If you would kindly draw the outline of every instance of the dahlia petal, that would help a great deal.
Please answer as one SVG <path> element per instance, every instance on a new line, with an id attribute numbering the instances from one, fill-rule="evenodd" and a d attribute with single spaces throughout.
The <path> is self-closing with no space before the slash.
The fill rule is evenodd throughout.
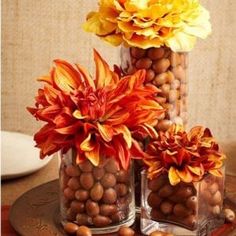
<path id="1" fill-rule="evenodd" d="M 217 177 L 222 177 L 223 175 L 221 170 L 219 169 L 215 169 L 213 170 L 209 170 L 209 173 Z"/>
<path id="2" fill-rule="evenodd" d="M 93 150 L 85 152 L 86 159 L 87 157 L 94 166 L 98 166 L 99 165 L 100 155 L 100 147 L 99 143 L 97 143 L 94 148 Z"/>
<path id="3" fill-rule="evenodd" d="M 40 77 L 36 80 L 40 82 L 45 82 L 49 84 L 53 84 L 53 78 L 52 80 L 51 76 L 44 76 Z"/>
<path id="4" fill-rule="evenodd" d="M 108 85 L 112 85 L 112 81 L 113 75 L 109 68 L 108 64 L 107 64 L 95 49 L 94 50 L 94 59 L 96 67 L 96 77 L 95 81 L 97 89 L 102 88 Z"/>
<path id="5" fill-rule="evenodd" d="M 204 169 L 202 167 L 198 167 L 198 166 L 193 167 L 189 165 L 187 165 L 187 167 L 189 170 L 190 171 L 194 174 L 198 176 L 203 176 L 204 172 Z"/>
<path id="6" fill-rule="evenodd" d="M 76 66 L 78 70 L 82 76 L 86 85 L 92 87 L 94 89 L 95 89 L 95 85 L 93 80 L 89 74 L 86 70 L 86 69 L 81 66 L 82 65 L 76 64 Z"/>
<path id="7" fill-rule="evenodd" d="M 89 134 L 83 141 L 80 145 L 80 149 L 85 152 L 91 152 L 95 147 L 96 146 L 95 143 L 94 144 L 91 140 L 91 133 L 89 133 Z"/>
<path id="8" fill-rule="evenodd" d="M 55 71 L 54 74 L 54 81 L 58 88 L 66 92 L 70 92 L 80 86 L 81 82 L 80 74 L 68 63 L 64 61 L 60 60 L 54 60 L 54 62 L 56 65 Z"/>
<path id="9" fill-rule="evenodd" d="M 177 175 L 177 171 L 174 167 L 170 167 L 168 174 L 168 179 L 169 177 L 170 184 L 174 186 L 178 184 L 181 180 L 178 174 Z"/>
<path id="10" fill-rule="evenodd" d="M 75 110 L 73 113 L 73 117 L 75 117 L 77 119 L 81 120 L 86 118 L 86 116 L 84 116 L 80 113 L 82 112 L 78 110 Z"/>
<path id="11" fill-rule="evenodd" d="M 184 170 L 180 170 L 176 169 L 176 173 L 177 173 L 179 177 L 183 182 L 190 183 L 192 182 L 193 178 L 191 174 L 187 168 L 185 166 Z"/>
<path id="12" fill-rule="evenodd" d="M 104 140 L 104 141 L 109 142 L 112 140 L 113 134 L 113 128 L 109 125 L 107 125 L 103 124 L 103 125 L 98 122 L 97 124 L 98 130 L 100 134 Z"/>
<path id="13" fill-rule="evenodd" d="M 56 132 L 61 134 L 68 135 L 75 134 L 78 126 L 77 122 L 76 124 L 71 125 L 66 127 L 60 128 L 55 129 Z"/>
<path id="14" fill-rule="evenodd" d="M 132 138 L 131 133 L 127 127 L 128 126 L 122 125 L 118 125 L 120 126 L 115 126 L 114 129 L 115 133 L 118 134 L 122 134 L 124 139 L 125 140 L 128 147 L 129 148 L 131 148 L 132 142 Z"/>

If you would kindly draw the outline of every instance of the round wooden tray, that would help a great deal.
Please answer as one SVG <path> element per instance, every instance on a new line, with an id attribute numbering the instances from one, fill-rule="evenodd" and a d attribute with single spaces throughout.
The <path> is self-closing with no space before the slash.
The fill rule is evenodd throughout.
<path id="1" fill-rule="evenodd" d="M 55 180 L 36 187 L 25 193 L 19 198 L 15 202 L 11 207 L 9 220 L 16 232 L 23 236 L 61 236 L 66 235 L 60 223 L 59 215 L 59 199 L 58 195 L 59 191 L 59 180 Z M 230 224 L 224 225 L 212 233 L 212 236 L 228 236 L 226 235 L 232 236 L 236 235 L 235 229 L 236 227 L 236 221 L 234 224 Z M 136 232 L 135 236 L 139 236 L 143 235 L 139 232 L 139 220 L 137 219 L 133 227 Z M 118 235 L 114 233 L 115 234 L 108 234 L 112 236 Z M 226 202 L 227 206 L 229 201 L 227 198 Z"/>

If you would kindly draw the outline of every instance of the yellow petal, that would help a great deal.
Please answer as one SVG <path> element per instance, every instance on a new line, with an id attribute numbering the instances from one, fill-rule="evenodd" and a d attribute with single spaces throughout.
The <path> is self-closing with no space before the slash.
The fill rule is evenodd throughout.
<path id="1" fill-rule="evenodd" d="M 176 172 L 181 180 L 184 182 L 189 183 L 191 183 L 193 179 L 191 174 L 187 168 L 185 166 L 184 170 L 180 171 L 181 170 L 176 170 Z"/>
<path id="2" fill-rule="evenodd" d="M 86 159 L 87 157 L 94 166 L 98 166 L 99 165 L 100 155 L 100 146 L 98 143 L 92 151 L 85 152 Z"/>
<path id="3" fill-rule="evenodd" d="M 95 144 L 91 142 L 91 133 L 89 133 L 89 135 L 87 137 L 80 145 L 81 150 L 85 152 L 89 152 L 93 150 L 95 148 Z"/>
<path id="4" fill-rule="evenodd" d="M 103 125 L 98 122 L 97 124 L 98 130 L 103 139 L 107 142 L 110 142 L 112 140 L 113 134 L 113 130 L 111 126 L 109 125 L 104 125 L 103 123 Z"/>
<path id="5" fill-rule="evenodd" d="M 132 144 L 132 138 L 131 133 L 127 127 L 128 126 L 122 125 L 118 125 L 120 126 L 116 126 L 114 129 L 117 134 L 122 134 L 127 144 L 128 148 L 131 148 Z"/>
<path id="6" fill-rule="evenodd" d="M 83 119 L 87 117 L 83 116 L 82 116 L 81 112 L 79 110 L 75 110 L 73 113 L 73 117 L 75 117 L 77 119 Z"/>
<path id="7" fill-rule="evenodd" d="M 177 173 L 175 168 L 174 167 L 170 167 L 168 174 L 169 180 L 171 185 L 173 185 L 173 186 L 178 184 L 181 180 L 178 174 Z"/>

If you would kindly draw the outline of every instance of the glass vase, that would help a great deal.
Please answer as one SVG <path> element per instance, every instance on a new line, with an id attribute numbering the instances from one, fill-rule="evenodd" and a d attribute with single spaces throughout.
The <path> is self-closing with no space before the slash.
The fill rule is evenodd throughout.
<path id="1" fill-rule="evenodd" d="M 120 226 L 129 226 L 133 224 L 135 219 L 134 184 L 132 166 L 127 170 L 119 169 L 114 158 L 108 157 L 101 158 L 101 160 L 98 166 L 94 166 L 88 159 L 76 165 L 76 154 L 72 149 L 65 154 L 60 154 L 61 159 L 60 172 L 60 205 L 61 221 L 64 226 L 65 223 L 72 222 L 81 225 L 86 225 L 91 229 L 93 234 L 102 234 L 114 232 L 119 230 Z"/>
<path id="2" fill-rule="evenodd" d="M 169 48 L 165 47 L 144 49 L 133 47 L 129 47 L 121 46 L 121 69 L 123 74 L 131 74 L 140 69 L 146 69 L 146 76 L 145 83 L 151 84 L 157 87 L 160 91 L 157 95 L 156 100 L 165 108 L 165 112 L 159 119 L 155 129 L 165 131 L 174 123 L 186 126 L 187 122 L 187 108 L 188 86 L 186 73 L 188 66 L 188 53 L 182 53 L 174 52 Z M 141 178 L 141 172 L 144 166 L 134 160 L 135 176 L 135 198 L 136 206 L 140 207 Z M 145 149 L 145 142 L 137 137 L 138 141 L 142 142 Z"/>
<path id="3" fill-rule="evenodd" d="M 142 173 L 142 196 L 141 219 L 141 231 L 145 234 L 149 234 L 156 230 L 167 231 L 177 236 L 208 236 L 212 230 L 225 222 L 222 212 L 224 188 L 224 177 L 218 177 L 208 174 L 200 181 L 191 183 L 180 183 L 175 186 L 173 186 L 169 183 L 168 176 L 164 174 L 151 180 L 147 179 L 146 173 L 145 169 Z"/>

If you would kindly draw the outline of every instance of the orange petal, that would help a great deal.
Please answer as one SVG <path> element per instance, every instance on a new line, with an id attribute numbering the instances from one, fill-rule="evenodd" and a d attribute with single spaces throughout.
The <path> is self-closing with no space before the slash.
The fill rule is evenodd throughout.
<path id="1" fill-rule="evenodd" d="M 221 170 L 219 169 L 215 169 L 217 170 L 209 170 L 209 173 L 213 175 L 218 177 L 222 177 L 223 175 Z"/>
<path id="2" fill-rule="evenodd" d="M 198 166 L 194 167 L 188 165 L 187 168 L 194 174 L 198 176 L 202 176 L 204 173 L 204 169 L 200 167 L 196 167 Z"/>
<path id="3" fill-rule="evenodd" d="M 82 120 L 80 119 L 84 119 L 87 117 L 83 116 L 82 116 L 81 112 L 79 110 L 75 110 L 73 113 L 73 117 L 75 117 L 77 119 Z"/>
<path id="4" fill-rule="evenodd" d="M 64 135 L 69 134 L 75 134 L 77 129 L 77 124 L 74 124 L 66 127 L 55 129 L 56 132 L 62 134 L 66 134 Z"/>
<path id="5" fill-rule="evenodd" d="M 85 152 L 89 152 L 93 150 L 95 148 L 95 144 L 91 142 L 91 133 L 89 133 L 89 134 L 85 140 L 80 144 L 80 149 Z"/>
<path id="6" fill-rule="evenodd" d="M 113 75 L 108 65 L 103 59 L 98 52 L 94 49 L 94 59 L 96 67 L 96 79 L 95 81 L 97 89 L 102 88 L 106 86 L 111 84 Z"/>
<path id="7" fill-rule="evenodd" d="M 113 134 L 113 130 L 111 126 L 109 125 L 102 125 L 98 122 L 97 124 L 98 130 L 103 139 L 107 142 L 110 142 L 112 140 Z"/>
<path id="8" fill-rule="evenodd" d="M 180 171 L 181 170 L 176 169 L 176 172 L 181 180 L 184 182 L 188 183 L 192 182 L 193 179 L 191 174 L 187 168 L 185 166 L 184 170 Z"/>
<path id="9" fill-rule="evenodd" d="M 42 76 L 38 78 L 37 81 L 41 82 L 45 82 L 49 84 L 53 84 L 53 78 L 52 80 L 51 76 Z"/>
<path id="10" fill-rule="evenodd" d="M 119 125 L 119 126 L 114 127 L 114 132 L 115 130 L 116 134 L 122 134 L 125 141 L 126 141 L 128 148 L 131 148 L 132 142 L 132 138 L 131 133 L 127 127 L 128 126 L 123 125 Z"/>
<path id="11" fill-rule="evenodd" d="M 178 174 L 177 175 L 177 171 L 174 167 L 170 167 L 168 174 L 168 177 L 171 185 L 173 185 L 173 186 L 178 184 L 181 180 Z"/>
<path id="12" fill-rule="evenodd" d="M 97 143 L 93 150 L 88 152 L 85 152 L 86 159 L 87 157 L 94 166 L 98 166 L 99 165 L 100 155 L 100 147 L 99 143 Z"/>
<path id="13" fill-rule="evenodd" d="M 61 60 L 55 60 L 54 63 L 55 61 L 56 66 L 54 74 L 54 81 L 58 88 L 60 88 L 62 91 L 69 92 L 79 87 L 81 83 L 81 80 L 80 75 L 73 67 L 73 66 L 66 62 Z"/>
<path id="14" fill-rule="evenodd" d="M 84 80 L 87 86 L 89 85 L 90 86 L 94 89 L 95 89 L 95 85 L 93 80 L 89 74 L 86 70 L 86 69 L 81 66 L 78 64 L 76 64 L 76 66 L 83 77 Z"/>

